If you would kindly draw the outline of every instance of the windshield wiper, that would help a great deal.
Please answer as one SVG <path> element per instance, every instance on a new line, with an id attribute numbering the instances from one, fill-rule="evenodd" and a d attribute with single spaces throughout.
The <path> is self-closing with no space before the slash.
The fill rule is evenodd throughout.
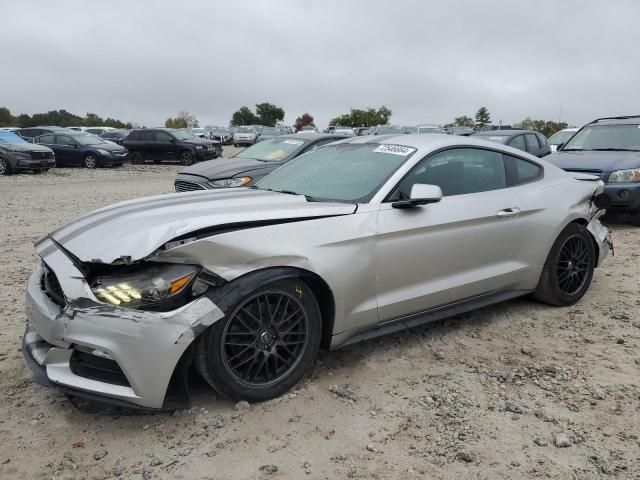
<path id="1" fill-rule="evenodd" d="M 289 190 L 277 190 L 266 188 L 267 189 L 256 187 L 258 186 L 252 186 L 248 188 L 258 189 L 278 193 L 288 194 L 289 195 L 304 196 L 307 201 L 310 202 L 321 202 L 326 200 L 324 200 L 319 198 L 304 194 L 299 193 Z"/>

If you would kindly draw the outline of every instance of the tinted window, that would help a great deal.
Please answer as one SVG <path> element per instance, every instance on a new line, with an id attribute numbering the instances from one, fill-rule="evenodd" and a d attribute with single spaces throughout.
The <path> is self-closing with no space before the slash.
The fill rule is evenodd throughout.
<path id="1" fill-rule="evenodd" d="M 32 138 L 37 136 L 40 135 L 45 132 L 39 129 L 26 129 L 24 130 L 19 130 L 19 134 L 24 137 Z"/>
<path id="2" fill-rule="evenodd" d="M 152 142 L 156 141 L 156 132 L 152 131 L 142 131 L 144 132 L 140 132 L 140 140 L 143 141 L 148 142 Z"/>
<path id="3" fill-rule="evenodd" d="M 54 135 L 52 134 L 46 134 L 39 137 L 37 137 L 34 141 L 35 143 L 51 145 L 54 144 Z"/>
<path id="4" fill-rule="evenodd" d="M 73 139 L 70 137 L 66 135 L 56 135 L 56 139 L 55 143 L 58 145 L 75 145 L 77 142 Z"/>
<path id="5" fill-rule="evenodd" d="M 504 155 L 511 173 L 510 185 L 517 185 L 530 182 L 542 177 L 543 171 L 542 167 L 534 163 L 518 158 L 506 155 Z"/>
<path id="6" fill-rule="evenodd" d="M 515 137 L 507 144 L 510 146 L 521 150 L 526 151 L 526 147 L 524 137 L 523 135 L 519 135 Z"/>
<path id="7" fill-rule="evenodd" d="M 534 134 L 526 134 L 525 137 L 526 139 L 527 151 L 531 153 L 534 153 L 541 149 L 536 135 Z"/>
<path id="8" fill-rule="evenodd" d="M 156 132 L 156 140 L 162 142 L 170 142 L 173 138 L 171 135 L 165 132 L 159 131 L 160 132 Z"/>
<path id="9" fill-rule="evenodd" d="M 506 188 L 506 173 L 502 155 L 493 151 L 470 148 L 462 148 L 443 151 L 423 160 L 411 170 L 407 176 L 400 182 L 398 189 L 399 199 L 409 198 L 412 186 L 417 183 L 438 185 L 442 190 L 444 196 L 459 195 Z"/>
<path id="10" fill-rule="evenodd" d="M 545 136 L 539 133 L 535 134 L 538 138 L 541 149 L 542 148 L 547 145 L 547 140 Z"/>

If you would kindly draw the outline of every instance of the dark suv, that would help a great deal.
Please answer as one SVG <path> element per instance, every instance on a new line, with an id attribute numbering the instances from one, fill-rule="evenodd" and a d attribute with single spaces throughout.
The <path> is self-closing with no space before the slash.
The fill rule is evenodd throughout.
<path id="1" fill-rule="evenodd" d="M 507 145 L 521 150 L 527 152 L 540 158 L 551 154 L 551 148 L 548 144 L 546 137 L 540 133 L 528 130 L 504 129 L 506 130 L 489 130 L 476 133 L 473 136 L 479 139 L 486 140 Z"/>
<path id="2" fill-rule="evenodd" d="M 612 202 L 606 211 L 612 213 L 621 212 L 629 215 L 630 222 L 636 226 L 640 226 L 640 115 L 602 118 L 593 121 L 582 127 L 564 144 L 560 144 L 556 153 L 548 158 L 552 163 L 567 171 L 591 174 L 600 177 L 605 183 L 605 190 Z"/>
<path id="3" fill-rule="evenodd" d="M 152 129 L 133 129 L 121 144 L 129 150 L 129 160 L 133 163 L 143 163 L 149 159 L 158 164 L 162 161 L 178 161 L 184 165 L 191 165 L 197 162 L 216 158 L 221 155 L 222 149 L 219 142 L 199 138 L 184 130 L 165 128 L 156 128 Z"/>

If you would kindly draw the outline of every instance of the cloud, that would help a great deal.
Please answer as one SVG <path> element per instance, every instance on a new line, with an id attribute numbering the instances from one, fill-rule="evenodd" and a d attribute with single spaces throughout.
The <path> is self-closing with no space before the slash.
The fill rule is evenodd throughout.
<path id="1" fill-rule="evenodd" d="M 393 110 L 393 123 L 446 122 L 461 114 L 472 115 L 485 104 L 495 120 L 512 123 L 527 117 L 561 119 L 579 125 L 599 116 L 635 113 L 640 103 L 640 64 L 635 61 L 640 32 L 636 25 L 640 4 L 634 1 L 564 1 L 512 2 L 491 0 L 434 2 L 399 0 L 394 2 L 325 0 L 321 2 L 277 1 L 172 1 L 48 2 L 25 0 L 4 5 L 0 32 L 3 103 L 15 114 L 63 108 L 78 114 L 93 112 L 150 126 L 161 124 L 182 109 L 194 113 L 203 124 L 226 124 L 237 107 L 268 101 L 284 107 L 288 124 L 305 111 L 315 115 L 318 125 L 326 125 L 332 116 L 360 107 L 385 105 Z"/>

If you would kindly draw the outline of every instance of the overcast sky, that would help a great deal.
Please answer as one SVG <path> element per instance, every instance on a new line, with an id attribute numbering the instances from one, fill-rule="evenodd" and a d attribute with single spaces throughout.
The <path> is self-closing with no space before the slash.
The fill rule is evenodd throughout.
<path id="1" fill-rule="evenodd" d="M 182 109 L 194 113 L 202 125 L 227 124 L 234 110 L 268 100 L 284 108 L 288 125 L 304 112 L 310 112 L 322 128 L 334 116 L 355 108 L 387 106 L 393 111 L 392 124 L 445 123 L 462 114 L 470 115 L 486 104 L 495 122 L 512 123 L 528 117 L 566 121 L 577 126 L 598 116 L 640 113 L 640 0 L 586 1 L 408 1 L 285 0 L 243 1 L 239 0 L 69 1 L 4 0 L 0 9 L 0 102 L 16 115 L 64 108 L 80 115 L 91 112 L 149 126 L 159 125 Z"/>

